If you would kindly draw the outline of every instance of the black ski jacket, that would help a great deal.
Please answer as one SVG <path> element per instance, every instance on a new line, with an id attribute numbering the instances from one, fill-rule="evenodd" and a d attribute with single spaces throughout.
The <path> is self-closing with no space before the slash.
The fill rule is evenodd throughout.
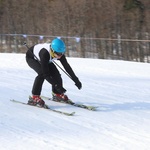
<path id="1" fill-rule="evenodd" d="M 55 81 L 51 78 L 50 73 L 51 69 L 50 71 L 48 66 L 50 62 L 51 63 L 54 63 L 51 60 L 51 56 L 48 50 L 44 48 L 42 48 L 39 52 L 39 58 L 38 60 L 41 65 L 41 69 L 42 69 L 43 76 L 48 82 L 52 84 L 52 85 L 57 84 L 56 81 Z M 64 56 L 66 55 L 61 55 L 63 56 L 59 59 L 57 60 L 59 60 L 66 71 L 71 77 L 74 82 L 76 83 L 77 80 L 78 82 L 78 79 L 71 67 L 67 61 L 66 57 Z M 37 58 L 35 58 L 33 52 L 34 46 L 32 47 L 27 51 L 26 56 L 27 59 L 33 59 L 37 60 Z"/>

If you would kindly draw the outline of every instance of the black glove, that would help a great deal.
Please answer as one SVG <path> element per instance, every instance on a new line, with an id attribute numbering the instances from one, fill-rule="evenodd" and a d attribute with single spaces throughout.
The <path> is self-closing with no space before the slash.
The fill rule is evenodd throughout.
<path id="1" fill-rule="evenodd" d="M 74 80 L 75 84 L 78 88 L 79 89 L 83 88 L 82 87 L 82 83 L 78 80 L 80 79 L 76 78 Z"/>
<path id="2" fill-rule="evenodd" d="M 54 86 L 57 91 L 61 94 L 66 92 L 66 88 L 65 90 L 62 86 L 55 84 L 55 86 Z"/>

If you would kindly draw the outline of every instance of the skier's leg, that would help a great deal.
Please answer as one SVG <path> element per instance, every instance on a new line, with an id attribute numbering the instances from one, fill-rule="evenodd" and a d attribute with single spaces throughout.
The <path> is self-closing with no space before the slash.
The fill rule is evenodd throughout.
<path id="1" fill-rule="evenodd" d="M 53 79 L 54 77 L 54 79 L 57 83 L 58 84 L 61 86 L 63 86 L 63 84 L 62 80 L 61 75 L 58 70 L 56 66 L 52 63 L 50 63 L 49 66 L 50 71 L 50 75 L 51 75 Z M 56 87 L 52 86 L 52 92 L 55 93 L 60 93 L 54 88 Z"/>
<path id="2" fill-rule="evenodd" d="M 32 94 L 35 95 L 40 95 L 41 93 L 43 82 L 44 82 L 44 78 L 42 72 L 40 63 L 36 60 L 34 59 L 28 59 L 28 61 L 27 62 L 30 67 L 37 72 L 38 75 L 37 76 L 34 81 L 32 89 Z"/>
<path id="3" fill-rule="evenodd" d="M 50 65 L 49 63 L 49 68 L 51 71 L 51 75 L 57 82 L 57 84 L 61 85 L 63 88 L 63 83 L 62 78 L 56 66 L 52 63 Z M 52 92 L 53 100 L 58 101 L 68 101 L 69 100 L 67 95 L 63 94 L 65 93 L 60 93 L 56 90 L 54 86 L 52 86 Z"/>

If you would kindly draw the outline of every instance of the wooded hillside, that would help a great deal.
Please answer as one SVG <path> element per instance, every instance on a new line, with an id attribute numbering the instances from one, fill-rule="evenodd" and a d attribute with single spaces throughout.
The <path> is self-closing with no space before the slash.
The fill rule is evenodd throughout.
<path id="1" fill-rule="evenodd" d="M 0 0 L 0 33 L 16 33 L 35 34 L 60 35 L 81 36 L 108 37 L 113 32 L 117 34 L 121 34 L 125 38 L 135 38 L 135 32 L 150 32 L 150 0 L 144 0 L 141 1 L 137 0 L 79 0 L 18 0 Z"/>
<path id="2" fill-rule="evenodd" d="M 91 38 L 90 41 L 81 40 L 81 45 L 80 43 L 79 49 L 82 47 L 81 57 L 85 57 L 85 51 L 87 48 L 87 43 L 91 43 L 94 52 L 98 53 L 98 58 L 105 58 L 104 49 L 107 51 L 112 51 L 106 46 L 110 45 L 110 41 L 107 43 L 100 43 L 103 41 L 94 40 L 94 38 L 124 39 L 128 39 L 149 40 L 150 26 L 150 0 L 0 0 L 0 31 L 2 40 L 8 37 L 4 37 L 4 34 L 15 34 L 38 35 L 57 36 L 74 37 L 87 38 Z M 131 44 L 128 43 L 126 46 L 125 41 L 120 48 L 124 48 Z M 115 45 L 111 43 L 111 48 Z M 145 45 L 149 47 L 149 43 Z M 105 44 L 105 48 L 101 46 Z M 4 44 L 4 41 L 0 42 Z M 67 41 L 69 39 L 64 39 Z M 115 52 L 111 52 L 112 54 Z"/>

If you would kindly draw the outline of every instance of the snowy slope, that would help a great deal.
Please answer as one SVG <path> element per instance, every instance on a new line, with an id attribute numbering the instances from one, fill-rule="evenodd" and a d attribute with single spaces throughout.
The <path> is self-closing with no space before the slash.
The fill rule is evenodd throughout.
<path id="1" fill-rule="evenodd" d="M 61 73 L 64 79 L 64 86 L 67 90 L 67 93 L 70 98 L 76 102 L 90 105 L 99 106 L 98 111 L 94 112 L 63 104 L 53 103 L 49 101 L 45 102 L 54 109 L 70 112 L 75 111 L 76 115 L 72 117 L 66 116 L 45 110 L 10 102 L 9 100 L 14 98 L 23 102 L 27 102 L 28 97 L 31 93 L 31 91 L 33 80 L 36 74 L 26 64 L 24 54 L 5 54 L 1 53 L 0 56 L 0 149 L 3 150 L 53 150 L 120 150 L 150 150 L 150 71 L 149 64 L 123 61 L 102 60 L 94 59 L 68 58 L 68 60 L 75 72 L 82 82 L 83 86 L 82 90 L 78 90 L 72 81 L 65 75 Z M 47 96 L 51 96 L 51 87 L 46 81 L 44 83 L 42 94 Z"/>

